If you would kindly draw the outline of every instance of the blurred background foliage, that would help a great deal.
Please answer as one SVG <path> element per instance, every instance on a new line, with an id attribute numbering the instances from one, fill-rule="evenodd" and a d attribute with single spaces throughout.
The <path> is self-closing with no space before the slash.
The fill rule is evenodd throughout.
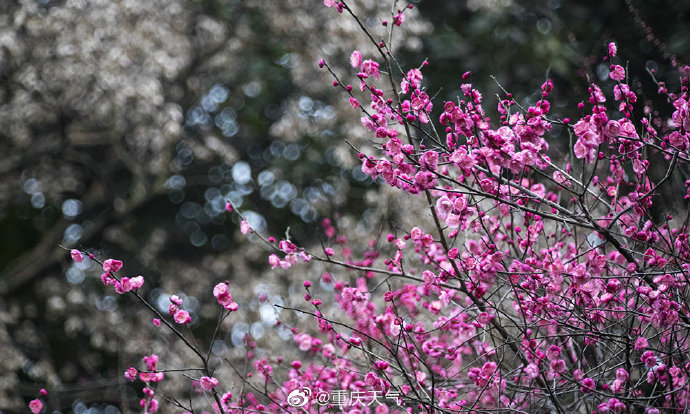
<path id="1" fill-rule="evenodd" d="M 358 167 L 357 154 L 345 141 L 364 151 L 374 148 L 344 94 L 331 86 L 332 79 L 315 65 L 322 56 L 346 82 L 357 81 L 347 63 L 352 49 L 361 49 L 367 58 L 375 52 L 352 21 L 314 0 L 257 1 L 223 0 L 24 0 L 0 3 L 0 275 L 0 412 L 20 412 L 41 387 L 49 390 L 49 407 L 61 412 L 129 412 L 136 404 L 137 389 L 123 383 L 122 371 L 143 355 L 166 347 L 180 354 L 178 364 L 184 364 L 184 353 L 164 333 L 149 328 L 150 317 L 127 297 L 113 297 L 100 284 L 97 264 L 71 264 L 62 246 L 87 249 L 100 258 L 116 257 L 125 261 L 125 271 L 146 276 L 149 300 L 166 310 L 168 294 L 183 294 L 198 338 L 207 338 L 217 314 L 209 296 L 211 286 L 224 279 L 239 287 L 238 302 L 248 305 L 210 346 L 218 357 L 243 356 L 242 336 L 248 331 L 267 349 L 290 338 L 283 332 L 269 334 L 276 316 L 261 298 L 276 302 L 297 293 L 291 278 L 267 273 L 266 252 L 237 234 L 236 221 L 223 212 L 226 199 L 241 207 L 255 228 L 279 236 L 286 231 L 300 244 L 319 244 L 319 220 L 332 216 L 361 236 L 398 219 L 401 212 Z M 473 71 L 471 81 L 485 92 L 485 107 L 493 112 L 500 84 L 524 104 L 539 99 L 539 87 L 548 75 L 556 84 L 553 106 L 554 117 L 577 116 L 576 103 L 586 98 L 589 81 L 607 82 L 608 64 L 602 61 L 608 42 L 615 40 L 640 99 L 667 112 L 646 69 L 673 87 L 678 65 L 690 62 L 690 1 L 588 0 L 491 0 L 415 1 L 405 24 L 395 36 L 394 52 L 402 68 L 417 67 L 427 57 L 431 64 L 424 71 L 427 90 L 443 99 L 457 99 L 463 71 Z M 376 38 L 383 36 L 381 20 L 390 18 L 390 3 L 367 0 L 352 3 Z M 564 148 L 565 136 L 556 128 L 551 135 L 556 147 Z"/>

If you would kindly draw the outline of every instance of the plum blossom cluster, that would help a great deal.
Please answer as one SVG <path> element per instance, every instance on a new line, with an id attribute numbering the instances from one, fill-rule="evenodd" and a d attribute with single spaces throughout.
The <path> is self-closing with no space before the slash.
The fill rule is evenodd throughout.
<path id="1" fill-rule="evenodd" d="M 215 402 L 213 407 L 222 407 L 223 412 L 231 412 L 230 403 L 231 393 L 227 392 L 221 397 L 216 390 L 220 380 L 212 376 L 208 364 L 208 355 L 201 352 L 200 348 L 194 342 L 189 340 L 159 313 L 154 306 L 145 299 L 143 295 L 138 294 L 137 290 L 143 286 L 144 278 L 140 276 L 130 278 L 125 276 L 118 277 L 115 275 L 123 269 L 123 262 L 115 259 L 106 259 L 102 264 L 103 272 L 101 276 L 101 280 L 105 286 L 114 286 L 117 293 L 121 294 L 130 293 L 155 314 L 153 323 L 157 328 L 164 324 L 169 328 L 171 332 L 198 356 L 204 367 L 203 371 L 209 375 L 203 375 L 196 383 L 202 389 L 211 393 Z M 140 371 L 135 367 L 130 367 L 125 370 L 124 376 L 128 381 L 133 382 L 138 380 L 144 383 L 140 405 L 145 413 L 153 413 L 159 411 L 160 407 L 159 400 L 156 396 L 156 384 L 165 379 L 165 371 L 158 368 L 159 356 L 154 353 L 143 357 L 145 369 Z M 239 310 L 239 306 L 233 299 L 229 289 L 228 282 L 220 282 L 213 289 L 213 295 L 221 306 L 226 317 L 233 311 Z M 170 295 L 169 300 L 168 312 L 175 324 L 184 325 L 191 323 L 192 319 L 190 313 L 184 309 L 184 301 L 177 295 Z M 43 409 L 43 402 L 39 399 L 30 401 L 29 408 L 34 413 L 40 413 Z M 84 256 L 81 251 L 74 249 L 70 251 L 71 258 L 78 263 L 84 261 Z M 90 259 L 98 261 L 93 254 L 89 254 Z M 186 413 L 193 413 L 194 409 L 189 409 Z M 184 408 L 182 402 L 176 405 Z M 232 208 L 228 208 L 227 212 L 232 212 Z M 42 396 L 47 394 L 42 390 Z"/>
<path id="2" fill-rule="evenodd" d="M 304 284 L 315 325 L 312 332 L 293 328 L 294 343 L 312 362 L 294 361 L 288 378 L 259 406 L 269 411 L 280 411 L 279 396 L 307 387 L 334 390 L 329 374 L 354 392 L 366 388 L 397 391 L 413 402 L 406 407 L 392 407 L 386 411 L 471 412 L 487 410 L 624 412 L 629 410 L 656 413 L 667 409 L 687 410 L 690 393 L 688 385 L 687 298 L 690 271 L 686 204 L 659 205 L 660 194 L 688 172 L 689 151 L 688 68 L 681 69 L 681 92 L 671 94 L 661 81 L 658 90 L 674 108 L 669 118 L 637 117 L 637 96 L 628 83 L 614 43 L 608 44 L 609 82 L 589 85 L 589 97 L 578 105 L 578 119 L 555 119 L 551 112 L 552 80 L 543 83 L 539 100 L 524 109 L 508 94 L 498 100 L 498 123 L 488 117 L 483 96 L 468 81 L 472 74 L 464 73 L 460 99 L 443 103 L 437 115 L 424 85 L 423 66 L 399 73 L 397 82 L 386 44 L 377 43 L 382 59 L 365 59 L 357 49 L 349 59 L 366 99 L 337 77 L 334 83 L 343 87 L 353 108 L 363 113 L 362 122 L 381 152 L 361 155 L 362 171 L 385 184 L 428 201 L 434 225 L 425 229 L 420 224 L 398 236 L 389 233 L 387 249 L 369 249 L 359 261 L 331 221 L 322 224 L 330 245 L 310 258 L 343 267 L 339 277 L 328 274 L 340 313 L 329 315 L 322 308 L 325 301 L 312 297 L 310 280 Z M 572 137 L 574 145 L 565 151 L 549 141 L 556 123 Z M 260 375 L 274 379 L 280 359 L 260 361 Z M 287 268 L 287 260 L 271 254 L 269 262 L 273 268 Z M 279 249 L 288 255 L 304 250 L 284 243 Z M 318 412 L 317 401 L 309 401 L 303 409 Z M 350 12 L 345 2 L 326 4 Z M 390 287 L 384 295 L 372 293 L 382 285 Z M 352 406 L 351 410 L 370 412 L 366 406 Z M 357 274 L 353 282 L 347 268 Z"/>
<path id="3" fill-rule="evenodd" d="M 276 254 L 271 254 L 269 257 L 269 263 L 273 269 L 277 268 L 288 269 L 293 265 L 300 262 L 308 263 L 311 259 L 311 256 L 302 249 L 298 249 L 296 245 L 289 240 L 281 240 L 278 244 L 278 249 L 283 253 L 282 258 Z M 270 241 L 275 243 L 275 238 Z"/>
<path id="4" fill-rule="evenodd" d="M 171 295 L 169 298 L 170 304 L 168 310 L 169 314 L 173 316 L 174 321 L 178 324 L 187 324 L 191 322 L 191 317 L 188 311 L 181 308 L 183 305 L 183 300 L 179 296 L 175 295 Z"/>
<path id="5" fill-rule="evenodd" d="M 140 405 L 145 413 L 153 413 L 159 411 L 159 403 L 155 397 L 155 388 L 150 385 L 160 382 L 164 379 L 164 373 L 156 370 L 159 358 L 157 354 L 152 354 L 143 357 L 143 360 L 146 366 L 146 371 L 139 372 L 135 367 L 131 367 L 126 370 L 124 374 L 125 378 L 132 382 L 137 380 L 137 374 L 140 380 L 146 384 L 142 389 L 142 392 L 144 396 L 140 401 Z"/>
<path id="6" fill-rule="evenodd" d="M 333 286 L 332 297 L 316 297 L 310 280 L 303 281 L 305 305 L 292 309 L 310 317 L 311 324 L 289 327 L 292 339 L 303 358 L 287 363 L 279 353 L 255 352 L 257 345 L 246 336 L 248 379 L 239 394 L 216 392 L 223 386 L 208 367 L 208 358 L 170 324 L 170 329 L 198 355 L 205 369 L 197 384 L 213 396 L 216 413 L 292 411 L 287 397 L 300 390 L 395 393 L 405 397 L 389 405 L 370 406 L 356 401 L 342 409 L 351 413 L 468 412 L 587 412 L 602 413 L 682 411 L 690 410 L 690 285 L 690 250 L 687 199 L 667 203 L 664 194 L 690 193 L 690 67 L 679 68 L 681 83 L 677 93 L 658 80 L 658 91 L 673 111 L 666 117 L 648 107 L 640 108 L 614 43 L 609 43 L 604 60 L 610 64 L 609 80 L 588 86 L 588 96 L 577 105 L 577 118 L 558 119 L 551 111 L 552 96 L 557 92 L 551 79 L 543 82 L 538 100 L 524 108 L 507 92 L 498 98 L 495 120 L 488 115 L 483 94 L 472 85 L 470 72 L 461 75 L 458 100 L 434 103 L 423 85 L 428 61 L 407 71 L 398 68 L 385 41 L 377 42 L 362 24 L 379 54 L 365 57 L 357 49 L 350 55 L 354 88 L 331 71 L 375 144 L 376 151 L 359 154 L 363 173 L 411 198 L 420 198 L 428 210 L 404 213 L 429 218 L 373 238 L 368 246 L 350 246 L 346 237 L 338 233 L 337 220 L 321 222 L 325 238 L 321 253 L 312 252 L 287 239 L 258 236 L 276 251 L 267 257 L 271 268 L 288 270 L 298 263 L 322 262 L 328 269 L 321 280 Z M 154 413 L 159 405 L 149 384 L 163 379 L 153 354 L 144 358 L 148 370 L 127 369 L 125 378 L 146 382 L 142 408 Z M 109 258 L 103 264 L 102 282 L 122 294 L 142 287 L 143 278 L 115 277 L 123 263 Z M 224 281 L 212 288 L 223 318 L 239 309 Z M 180 298 L 173 294 L 168 311 L 178 325 L 192 321 Z M 345 1 L 325 0 L 324 5 L 361 22 Z M 317 398 L 300 399 L 299 412 L 318 413 L 324 411 Z M 389 32 L 405 22 L 404 10 L 393 11 L 391 24 L 381 21 Z M 572 139 L 567 149 L 554 140 L 555 125 Z M 239 228 L 243 234 L 256 234 L 245 219 Z M 75 261 L 83 260 L 81 252 L 70 252 Z M 331 69 L 322 59 L 318 66 Z"/>
<path id="7" fill-rule="evenodd" d="M 217 284 L 214 288 L 213 291 L 214 298 L 215 297 L 220 305 L 224 308 L 229 311 L 235 311 L 239 309 L 239 305 L 233 301 L 232 296 L 229 291 L 228 285 L 228 281 Z"/>
<path id="8" fill-rule="evenodd" d="M 131 291 L 139 289 L 143 285 L 144 281 L 143 275 L 130 278 L 124 276 L 118 279 L 114 274 L 119 271 L 120 271 L 123 265 L 122 261 L 114 259 L 108 259 L 103 262 L 103 271 L 101 278 L 102 283 L 107 286 L 110 285 L 114 286 L 115 291 L 119 294 L 124 294 Z"/>

